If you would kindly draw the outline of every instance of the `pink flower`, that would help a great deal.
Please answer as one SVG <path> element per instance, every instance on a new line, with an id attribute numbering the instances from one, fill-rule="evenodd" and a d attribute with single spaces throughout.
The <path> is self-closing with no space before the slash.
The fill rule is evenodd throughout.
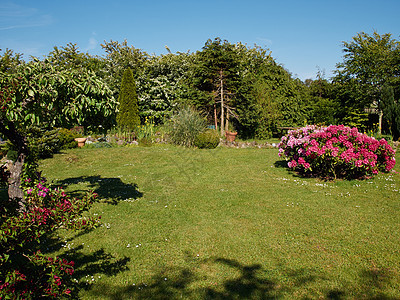
<path id="1" fill-rule="evenodd" d="M 288 167 L 291 168 L 295 168 L 297 166 L 297 162 L 295 160 L 291 160 L 293 161 L 288 162 Z"/>

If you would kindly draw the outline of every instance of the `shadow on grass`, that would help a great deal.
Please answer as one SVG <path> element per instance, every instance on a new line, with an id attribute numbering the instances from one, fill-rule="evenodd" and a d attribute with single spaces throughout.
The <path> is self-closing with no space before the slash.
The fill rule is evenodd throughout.
<path id="1" fill-rule="evenodd" d="M 100 199 L 105 199 L 103 201 L 111 204 L 116 205 L 119 201 L 127 199 L 138 199 L 144 195 L 138 189 L 138 184 L 129 184 L 125 183 L 119 178 L 103 178 L 97 175 L 95 176 L 84 176 L 66 179 L 56 182 L 55 185 L 59 186 L 63 186 L 73 184 L 77 184 L 84 183 L 89 189 L 98 194 Z M 76 197 L 82 196 L 88 189 L 77 189 L 72 192 L 70 192 L 71 196 Z"/>
<path id="2" fill-rule="evenodd" d="M 279 160 L 275 162 L 274 165 L 275 168 L 283 168 L 288 169 L 288 162 L 285 160 Z"/>
<path id="3" fill-rule="evenodd" d="M 392 278 L 387 272 L 364 271 L 360 274 L 359 283 L 356 287 L 349 287 L 341 289 L 323 290 L 318 290 L 318 284 L 329 279 L 318 271 L 310 268 L 302 268 L 295 270 L 282 269 L 281 271 L 284 281 L 274 278 L 272 273 L 259 264 L 246 265 L 232 259 L 221 258 L 197 261 L 198 267 L 172 268 L 163 268 L 152 278 L 150 284 L 135 284 L 129 283 L 125 286 L 113 286 L 97 284 L 88 292 L 92 298 L 101 297 L 105 299 L 185 299 L 282 299 L 289 297 L 296 298 L 296 295 L 304 299 L 316 297 L 320 299 L 323 292 L 325 299 L 399 299 L 388 295 L 386 288 L 391 284 Z M 230 269 L 231 277 L 221 282 L 203 283 L 208 278 L 200 271 L 209 268 L 213 269 L 217 265 Z M 313 289 L 308 291 L 308 285 Z"/>
<path id="4" fill-rule="evenodd" d="M 95 281 L 104 276 L 112 277 L 122 272 L 129 270 L 128 264 L 130 261 L 130 257 L 116 258 L 111 254 L 104 251 L 104 249 L 98 249 L 90 253 L 84 253 L 84 244 L 76 246 L 72 247 L 64 252 L 61 257 L 74 262 L 74 272 L 72 277 L 78 281 L 78 290 L 88 290 Z M 46 240 L 46 245 L 51 247 L 50 251 L 54 251 L 54 249 L 59 249 L 63 247 L 67 247 L 68 243 L 73 239 L 68 239 L 64 245 L 64 241 L 54 240 Z M 75 291 L 74 299 L 78 297 Z M 41 252 L 45 253 L 48 251 L 43 251 Z"/>
<path id="5" fill-rule="evenodd" d="M 349 297 L 353 299 L 369 299 L 392 300 L 396 300 L 400 299 L 400 296 L 394 296 L 388 295 L 388 287 L 392 286 L 396 286 L 393 276 L 392 271 L 385 269 L 381 269 L 374 268 L 370 269 L 364 270 L 360 273 L 359 280 L 359 286 L 351 289 L 339 289 L 333 290 L 327 293 L 327 299 L 348 299 Z"/>
<path id="6" fill-rule="evenodd" d="M 289 291 L 281 282 L 269 277 L 269 272 L 259 264 L 246 265 L 232 259 L 220 258 L 212 258 L 214 259 L 200 260 L 197 262 L 200 268 L 212 268 L 218 266 L 230 269 L 230 273 L 236 275 L 227 279 L 221 283 L 210 283 L 205 287 L 193 287 L 197 285 L 201 285 L 201 281 L 208 280 L 195 267 L 191 268 L 165 268 L 158 272 L 151 280 L 151 284 L 131 285 L 123 287 L 119 286 L 98 286 L 89 292 L 91 296 L 96 297 L 101 296 L 106 299 L 176 299 L 180 298 L 185 299 L 261 299 L 271 299 L 284 298 L 284 293 Z M 296 271 L 288 271 L 285 275 L 292 279 L 295 285 L 301 286 L 321 278 L 317 275 L 313 274 L 312 270 L 304 268 Z"/>

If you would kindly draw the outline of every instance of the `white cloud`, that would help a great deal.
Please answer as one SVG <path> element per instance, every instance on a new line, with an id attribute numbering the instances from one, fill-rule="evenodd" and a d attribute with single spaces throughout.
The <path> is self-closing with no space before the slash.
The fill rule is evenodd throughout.
<path id="1" fill-rule="evenodd" d="M 49 25 L 53 23 L 53 19 L 51 15 L 45 14 L 40 13 L 40 11 L 34 8 L 28 7 L 23 6 L 12 3 L 0 3 L 0 30 L 10 30 L 20 28 L 25 28 L 34 27 L 45 26 Z"/>
<path id="2" fill-rule="evenodd" d="M 97 33 L 93 32 L 91 37 L 89 38 L 87 46 L 84 48 L 84 52 L 88 52 L 88 51 L 96 49 L 96 48 L 98 44 L 98 42 L 95 37 Z"/>

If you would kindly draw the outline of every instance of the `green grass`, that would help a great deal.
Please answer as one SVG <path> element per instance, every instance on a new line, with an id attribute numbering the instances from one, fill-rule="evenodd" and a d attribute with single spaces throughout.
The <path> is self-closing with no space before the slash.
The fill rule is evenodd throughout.
<path id="1" fill-rule="evenodd" d="M 383 174 L 371 180 L 326 182 L 315 179 L 304 179 L 288 171 L 278 157 L 276 149 L 241 149 L 219 148 L 212 150 L 197 150 L 168 146 L 98 149 L 74 149 L 41 162 L 41 169 L 48 180 L 65 186 L 67 191 L 77 195 L 88 189 L 96 191 L 104 199 L 95 205 L 89 214 L 101 214 L 103 226 L 88 233 L 73 235 L 61 231 L 49 241 L 49 252 L 76 261 L 76 278 L 82 285 L 80 296 L 84 299 L 265 299 L 270 298 L 399 299 L 400 273 L 400 177 L 398 173 Z"/>

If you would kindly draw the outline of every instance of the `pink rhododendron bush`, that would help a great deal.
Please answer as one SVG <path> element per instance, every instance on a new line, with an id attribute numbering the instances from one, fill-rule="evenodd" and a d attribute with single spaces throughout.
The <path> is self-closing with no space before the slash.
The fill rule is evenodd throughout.
<path id="1" fill-rule="evenodd" d="M 88 193 L 80 199 L 68 197 L 63 190 L 48 188 L 43 180 L 32 182 L 28 179 L 28 186 L 25 190 L 25 210 L 20 212 L 7 208 L 4 204 L 0 209 L 0 299 L 40 299 L 44 298 L 59 299 L 66 297 L 70 298 L 74 291 L 75 284 L 73 280 L 74 262 L 58 257 L 48 257 L 40 251 L 40 243 L 49 234 L 60 228 L 76 230 L 82 229 L 84 230 L 96 227 L 99 223 L 99 217 L 85 217 L 81 215 L 90 208 L 96 199 L 96 194 Z"/>
<path id="2" fill-rule="evenodd" d="M 386 172 L 392 170 L 395 165 L 395 152 L 385 139 L 378 140 L 365 134 L 359 132 L 357 128 L 352 128 L 341 125 L 331 125 L 327 127 L 319 127 L 314 125 L 310 125 L 299 129 L 289 131 L 287 135 L 283 136 L 279 145 L 279 156 L 284 157 L 288 162 L 288 167 L 297 171 L 305 176 L 310 176 L 328 179 L 344 178 L 347 179 L 359 179 L 369 177 L 378 174 L 379 171 Z"/>

